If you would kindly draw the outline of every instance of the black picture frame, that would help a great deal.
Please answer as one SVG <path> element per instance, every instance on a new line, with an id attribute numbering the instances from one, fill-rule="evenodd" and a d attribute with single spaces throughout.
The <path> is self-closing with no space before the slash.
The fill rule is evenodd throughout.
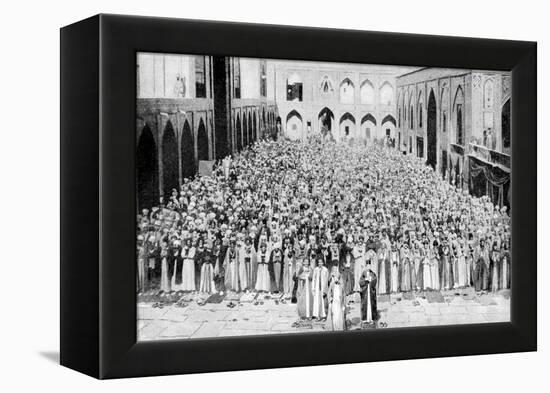
<path id="1" fill-rule="evenodd" d="M 278 26 L 114 15 L 98 15 L 61 29 L 61 364 L 97 378 L 111 378 L 314 365 L 529 351 L 537 350 L 536 241 L 536 129 L 537 87 L 536 42 L 529 42 Z M 511 322 L 483 324 L 389 329 L 323 334 L 319 333 L 145 342 L 136 342 L 135 240 L 136 208 L 135 161 L 136 56 L 137 51 L 197 54 L 414 66 L 429 66 L 477 69 L 508 70 L 512 72 L 512 262 Z"/>

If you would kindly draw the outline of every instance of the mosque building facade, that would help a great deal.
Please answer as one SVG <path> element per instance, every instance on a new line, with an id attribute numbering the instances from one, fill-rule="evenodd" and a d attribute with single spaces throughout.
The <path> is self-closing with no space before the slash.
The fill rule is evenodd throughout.
<path id="1" fill-rule="evenodd" d="M 422 68 L 397 77 L 397 148 L 405 154 L 411 154 L 424 159 L 449 182 L 464 189 L 477 196 L 488 195 L 496 206 L 510 206 L 510 165 L 511 143 L 510 129 L 511 125 L 510 110 L 511 74 L 506 72 L 429 68 Z"/>

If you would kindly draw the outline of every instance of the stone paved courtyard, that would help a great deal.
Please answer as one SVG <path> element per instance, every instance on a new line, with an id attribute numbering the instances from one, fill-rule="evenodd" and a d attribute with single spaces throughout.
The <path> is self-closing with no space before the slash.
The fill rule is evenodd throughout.
<path id="1" fill-rule="evenodd" d="M 204 303 L 204 299 L 197 295 L 188 294 L 179 297 L 180 301 L 176 303 L 172 301 L 175 297 L 140 297 L 138 305 L 138 340 L 174 339 L 273 334 L 325 331 L 324 322 L 308 321 L 298 324 L 296 305 L 289 302 L 285 303 L 271 297 L 259 296 L 255 300 L 253 294 L 239 295 L 229 295 L 219 303 Z M 375 328 L 392 328 L 422 326 L 496 322 L 506 322 L 510 320 L 510 296 L 509 291 L 492 294 L 477 294 L 471 289 L 443 292 L 410 293 L 378 296 L 378 307 L 381 317 Z M 358 302 L 350 303 L 347 317 L 349 330 L 374 327 L 361 325 Z M 158 307 L 159 301 L 163 303 L 162 307 Z M 258 300 L 264 304 L 255 304 Z"/>

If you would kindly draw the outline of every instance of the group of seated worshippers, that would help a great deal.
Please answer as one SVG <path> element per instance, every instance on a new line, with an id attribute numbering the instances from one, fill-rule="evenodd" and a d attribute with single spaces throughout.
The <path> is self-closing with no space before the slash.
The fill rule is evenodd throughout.
<path id="1" fill-rule="evenodd" d="M 414 291 L 441 291 L 473 286 L 477 292 L 505 290 L 510 287 L 510 219 L 505 207 L 498 209 L 486 196 L 479 198 L 447 182 L 420 158 L 402 154 L 387 145 L 353 145 L 311 138 L 305 143 L 286 140 L 256 142 L 248 148 L 216 165 L 211 176 L 198 176 L 185 180 L 180 188 L 151 209 L 145 209 L 138 216 L 137 240 L 138 290 L 194 291 L 208 294 L 238 292 L 281 294 L 282 302 L 297 302 L 300 317 L 322 319 L 336 315 L 336 325 L 342 326 L 337 312 L 360 293 L 364 320 L 376 319 L 376 299 L 377 295 Z"/>

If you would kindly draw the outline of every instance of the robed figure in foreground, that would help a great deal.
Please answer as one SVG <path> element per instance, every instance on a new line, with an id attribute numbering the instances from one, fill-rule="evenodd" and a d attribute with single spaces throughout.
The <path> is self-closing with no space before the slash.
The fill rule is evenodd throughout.
<path id="1" fill-rule="evenodd" d="M 346 306 L 344 287 L 337 265 L 332 268 L 332 273 L 328 293 L 328 315 L 326 325 L 326 330 L 339 331 L 346 330 L 346 316 L 345 312 Z"/>
<path id="2" fill-rule="evenodd" d="M 377 285 L 377 278 L 372 270 L 365 270 L 361 276 L 359 283 L 361 300 L 361 320 L 364 322 L 371 323 L 378 320 L 377 301 L 377 293 L 376 289 Z"/>
<path id="3" fill-rule="evenodd" d="M 297 300 L 297 304 L 298 314 L 300 318 L 304 319 L 312 317 L 313 313 L 313 305 L 312 282 L 313 271 L 309 264 L 309 260 L 305 259 L 299 271 L 297 276 L 298 280 L 297 293 L 296 292 Z"/>

